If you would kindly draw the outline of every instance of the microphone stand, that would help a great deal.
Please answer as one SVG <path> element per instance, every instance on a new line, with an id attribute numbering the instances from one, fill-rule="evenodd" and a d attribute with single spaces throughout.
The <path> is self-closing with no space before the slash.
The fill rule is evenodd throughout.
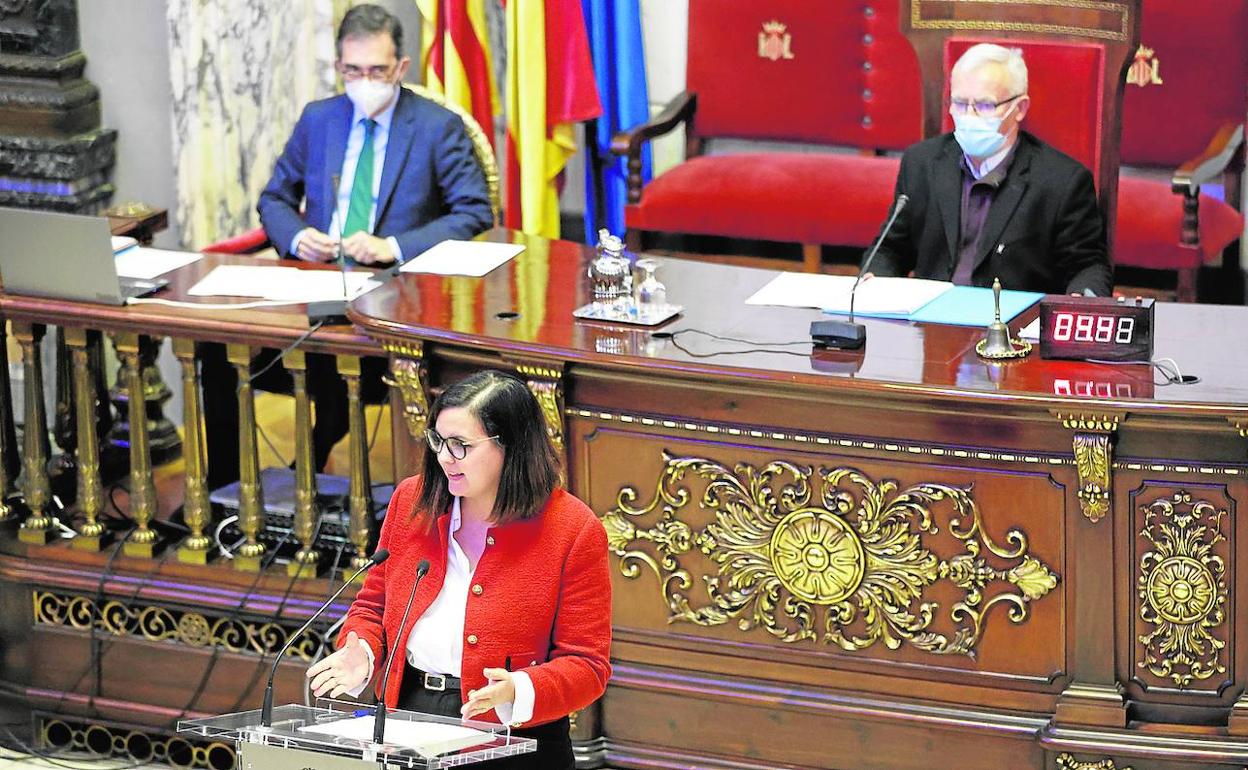
<path id="1" fill-rule="evenodd" d="M 269 729 L 272 725 L 273 695 L 274 681 L 278 666 L 283 657 L 295 640 L 301 636 L 311 625 L 362 573 L 383 562 L 388 558 L 389 554 L 386 549 L 380 549 L 371 556 L 366 564 L 358 570 L 325 602 L 316 611 L 294 634 L 289 637 L 275 658 L 270 671 L 263 697 L 261 720 L 262 727 Z"/>
<path id="2" fill-rule="evenodd" d="M 379 746 L 383 743 L 387 707 L 385 701 L 385 696 L 397 649 L 389 651 L 375 713 L 375 720 L 373 738 L 373 743 Z M 399 625 L 399 631 L 400 637 L 410 613 L 418 587 L 430 568 L 430 564 L 427 559 L 421 561 L 417 567 L 415 580 Z"/>
<path id="3" fill-rule="evenodd" d="M 884 240 L 890 232 L 897 218 L 910 199 L 904 194 L 899 194 L 891 215 L 880 235 L 875 242 L 859 270 L 851 291 L 848 321 L 825 320 L 811 322 L 810 333 L 815 345 L 821 347 L 855 350 L 863 347 L 867 338 L 864 324 L 855 323 L 854 312 L 857 288 L 868 271 Z"/>
<path id="4" fill-rule="evenodd" d="M 343 294 L 342 299 L 316 301 L 307 304 L 307 315 L 309 326 L 347 324 L 346 307 L 349 301 L 349 296 L 346 265 L 342 246 L 344 223 L 337 213 L 338 209 L 337 199 L 340 177 L 336 174 L 332 176 L 333 195 L 337 230 L 335 262 L 340 266 Z"/>

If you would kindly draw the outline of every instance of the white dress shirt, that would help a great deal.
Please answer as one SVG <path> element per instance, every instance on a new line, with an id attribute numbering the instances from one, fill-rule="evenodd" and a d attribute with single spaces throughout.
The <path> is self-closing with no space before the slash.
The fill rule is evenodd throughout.
<path id="1" fill-rule="evenodd" d="M 354 179 L 365 138 L 364 121 L 367 117 L 359 108 L 353 105 L 352 119 L 337 191 L 337 202 L 327 233 L 332 239 L 337 240 L 341 224 L 345 222 L 349 207 Z M 373 173 L 368 232 L 372 233 L 376 225 L 380 187 L 391 124 L 399 100 L 396 96 L 390 105 L 373 118 L 376 124 L 373 130 Z M 387 240 L 398 264 L 403 261 L 403 256 L 396 238 L 390 236 Z M 294 236 L 289 253 L 295 256 L 303 230 Z"/>
<path id="2" fill-rule="evenodd" d="M 407 661 L 412 667 L 426 672 L 461 677 L 461 669 L 466 608 L 473 571 L 468 557 L 454 537 L 461 527 L 460 498 L 455 497 L 452 505 L 448 539 L 447 572 L 440 592 L 416 623 L 408 637 L 405 652 Z M 535 693 L 531 678 L 523 670 L 511 673 L 516 694 L 513 703 L 497 706 L 495 711 L 503 724 L 521 724 L 532 718 L 535 701 Z M 361 693 L 372 679 L 372 650 L 361 640 L 370 660 L 369 677 L 361 686 L 349 693 L 354 697 Z"/>

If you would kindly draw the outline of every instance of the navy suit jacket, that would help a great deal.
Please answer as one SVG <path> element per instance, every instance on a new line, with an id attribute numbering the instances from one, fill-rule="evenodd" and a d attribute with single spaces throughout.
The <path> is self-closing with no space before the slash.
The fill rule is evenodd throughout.
<path id="1" fill-rule="evenodd" d="M 472 145 L 461 119 L 449 110 L 400 87 L 388 140 L 379 191 L 374 236 L 396 237 L 404 258 L 409 260 L 443 240 L 471 238 L 493 225 L 493 218 L 485 178 L 473 154 Z M 335 204 L 333 178 L 341 173 L 353 110 L 352 104 L 345 94 L 307 104 L 257 205 L 262 224 L 273 245 L 284 255 L 296 233 L 310 225 L 328 235 Z M 306 200 L 306 210 L 299 214 Z"/>
<path id="2" fill-rule="evenodd" d="M 986 287 L 998 276 L 1004 288 L 1059 294 L 1089 289 L 1101 297 L 1111 294 L 1112 272 L 1108 258 L 1105 228 L 1091 174 L 1082 164 L 1022 131 L 1009 171 L 989 208 L 972 277 L 972 285 Z M 911 198 L 882 245 L 870 270 L 876 275 L 903 276 L 913 270 L 915 277 L 949 281 L 955 271 L 960 232 L 963 154 L 952 134 L 945 134 L 912 146 L 903 154 L 895 191 Z"/>

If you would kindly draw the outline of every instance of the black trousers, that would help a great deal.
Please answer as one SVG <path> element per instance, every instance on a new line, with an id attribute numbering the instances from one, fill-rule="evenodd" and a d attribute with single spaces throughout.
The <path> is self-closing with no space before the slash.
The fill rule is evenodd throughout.
<path id="1" fill-rule="evenodd" d="M 202 343 L 197 350 L 200 362 L 207 449 L 209 489 L 215 489 L 238 480 L 240 459 L 238 434 L 240 429 L 237 398 L 238 380 L 236 369 L 227 361 L 225 346 L 219 343 Z M 346 382 L 337 372 L 334 356 L 310 353 L 307 357 L 307 379 L 309 394 L 314 404 L 313 451 L 316 472 L 323 471 L 333 448 L 348 432 L 349 424 Z M 256 389 L 287 394 L 293 392 L 293 379 L 277 359 L 279 350 L 266 348 L 254 357 L 252 363 L 253 385 Z M 365 403 L 379 403 L 386 397 L 386 387 L 381 379 L 387 362 L 381 358 L 363 358 L 362 362 L 361 395 Z M 269 364 L 273 365 L 261 374 L 254 376 Z"/>
<path id="2" fill-rule="evenodd" d="M 567 716 L 553 722 L 529 728 L 512 728 L 512 734 L 537 740 L 537 752 L 483 762 L 470 767 L 484 770 L 574 770 L 575 764 L 569 732 L 569 720 Z M 463 702 L 459 687 L 438 691 L 431 691 L 423 688 L 423 675 L 406 663 L 398 705 L 401 709 L 444 716 L 459 717 Z"/>

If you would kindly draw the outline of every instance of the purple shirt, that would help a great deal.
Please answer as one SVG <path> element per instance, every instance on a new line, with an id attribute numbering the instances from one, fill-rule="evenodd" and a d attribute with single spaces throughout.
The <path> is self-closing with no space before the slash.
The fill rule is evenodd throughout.
<path id="1" fill-rule="evenodd" d="M 960 226 L 956 267 L 951 280 L 956 285 L 972 285 L 972 277 L 981 248 L 980 242 L 991 204 L 1005 180 L 1017 146 L 1017 141 L 997 166 L 977 180 L 964 155 L 961 164 L 963 175 L 960 215 Z"/>

